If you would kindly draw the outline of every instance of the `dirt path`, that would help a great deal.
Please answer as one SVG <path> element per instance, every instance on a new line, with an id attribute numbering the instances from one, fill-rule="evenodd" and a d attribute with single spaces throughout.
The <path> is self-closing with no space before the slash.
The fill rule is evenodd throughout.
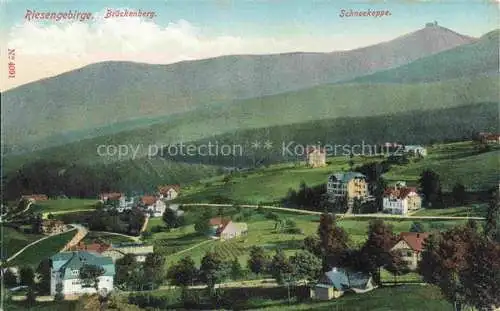
<path id="1" fill-rule="evenodd" d="M 406 216 L 400 215 L 384 214 L 379 213 L 375 214 L 335 214 L 339 218 L 370 218 L 393 219 L 422 219 L 445 220 L 484 220 L 484 217 L 476 217 L 454 216 L 416 216 L 410 215 Z M 272 206 L 261 205 L 260 208 L 274 210 L 291 212 L 314 215 L 320 215 L 324 212 L 313 211 Z M 235 205 L 233 204 L 218 204 L 196 203 L 185 203 L 180 205 L 189 206 L 202 206 L 225 207 L 230 207 Z M 244 208 L 255 208 L 259 207 L 258 205 L 238 205 Z"/>
<path id="2" fill-rule="evenodd" d="M 79 225 L 73 225 L 73 224 L 69 226 L 72 226 L 73 228 L 60 233 L 59 233 L 43 237 L 27 245 L 17 252 L 7 259 L 6 262 L 8 262 L 14 259 L 28 248 L 42 241 L 55 236 L 72 231 L 73 230 L 77 230 L 80 228 L 76 227 Z M 79 230 L 75 235 L 75 236 L 79 234 Z"/>

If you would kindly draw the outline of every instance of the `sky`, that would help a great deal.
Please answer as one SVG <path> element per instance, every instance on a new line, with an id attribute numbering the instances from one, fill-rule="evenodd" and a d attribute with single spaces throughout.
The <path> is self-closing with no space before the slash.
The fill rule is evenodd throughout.
<path id="1" fill-rule="evenodd" d="M 426 22 L 437 21 L 441 25 L 462 34 L 477 37 L 498 27 L 499 17 L 498 0 L 435 1 L 423 0 L 406 1 L 278 0 L 231 1 L 227 0 L 203 0 L 107 1 L 98 0 L 80 1 L 0 0 L 0 39 L 1 55 L 0 70 L 8 72 L 7 49 L 13 49 L 15 56 L 15 77 L 8 79 L 2 78 L 1 90 L 7 89 L 100 61 L 117 60 L 164 64 L 231 54 L 262 54 L 304 51 L 311 52 L 326 52 L 352 49 L 386 41 L 422 28 Z M 57 20 L 27 20 L 27 10 L 34 12 L 64 13 L 69 12 L 92 13 L 92 18 L 84 21 L 63 19 Z M 340 17 L 342 10 L 357 10 L 389 11 L 390 15 L 378 17 L 366 16 Z M 117 17 L 105 18 L 108 10 L 155 12 L 153 17 Z"/>

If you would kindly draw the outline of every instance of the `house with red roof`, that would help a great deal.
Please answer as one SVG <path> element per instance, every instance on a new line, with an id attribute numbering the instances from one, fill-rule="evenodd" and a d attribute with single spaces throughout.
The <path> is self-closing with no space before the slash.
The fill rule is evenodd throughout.
<path id="1" fill-rule="evenodd" d="M 413 270 L 417 269 L 419 261 L 421 260 L 421 254 L 423 250 L 425 241 L 429 237 L 429 233 L 423 232 L 401 232 L 399 238 L 398 242 L 394 245 L 391 251 L 395 251 L 400 252 L 403 261 L 405 261 L 409 269 Z"/>
<path id="2" fill-rule="evenodd" d="M 233 222 L 230 218 L 215 217 L 209 220 L 210 231 L 210 235 L 215 238 L 222 240 L 226 240 L 245 235 L 247 234 L 248 228 L 246 223 L 241 223 Z"/>
<path id="3" fill-rule="evenodd" d="M 385 213 L 401 215 L 406 215 L 417 210 L 421 208 L 421 204 L 422 200 L 420 196 L 417 192 L 417 189 L 413 187 L 407 187 L 403 184 L 398 184 L 395 186 L 386 188 L 383 195 L 383 212 Z"/>
<path id="4" fill-rule="evenodd" d="M 168 200 L 172 200 L 176 198 L 179 195 L 180 191 L 180 186 L 178 185 L 164 185 L 158 187 L 158 191 L 160 199 Z"/>
<path id="5" fill-rule="evenodd" d="M 140 201 L 142 206 L 151 216 L 152 217 L 161 217 L 165 211 L 166 207 L 166 204 L 159 197 L 152 195 L 141 196 L 141 201 Z"/>
<path id="6" fill-rule="evenodd" d="M 313 168 L 326 166 L 326 150 L 323 148 L 315 146 L 309 146 L 306 150 L 306 157 L 307 165 Z"/>

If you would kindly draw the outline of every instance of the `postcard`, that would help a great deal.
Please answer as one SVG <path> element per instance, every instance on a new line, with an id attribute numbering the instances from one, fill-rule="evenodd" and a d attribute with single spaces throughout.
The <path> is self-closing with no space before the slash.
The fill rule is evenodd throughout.
<path id="1" fill-rule="evenodd" d="M 499 1 L 461 0 L 434 1 L 304 0 L 157 0 L 71 1 L 1 0 L 0 7 L 1 190 L 0 233 L 1 310 L 363 310 L 430 311 L 500 310 L 500 54 Z"/>

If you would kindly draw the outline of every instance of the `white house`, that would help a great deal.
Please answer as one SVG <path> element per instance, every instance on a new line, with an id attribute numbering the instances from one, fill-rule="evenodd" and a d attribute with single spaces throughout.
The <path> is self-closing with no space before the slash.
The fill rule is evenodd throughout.
<path id="1" fill-rule="evenodd" d="M 159 198 L 162 199 L 167 200 L 171 200 L 176 199 L 180 192 L 180 186 L 178 185 L 166 185 L 164 186 L 159 186 L 158 188 Z"/>
<path id="2" fill-rule="evenodd" d="M 150 213 L 152 217 L 161 217 L 165 211 L 166 207 L 166 204 L 159 198 L 155 196 L 144 196 L 141 198 L 141 202 L 146 211 Z"/>
<path id="3" fill-rule="evenodd" d="M 421 197 L 417 192 L 416 188 L 397 185 L 395 187 L 391 187 L 387 188 L 384 192 L 383 199 L 383 212 L 391 214 L 406 215 L 410 212 L 415 211 L 421 208 Z"/>
<path id="4" fill-rule="evenodd" d="M 113 291 L 114 286 L 113 281 L 115 273 L 115 266 L 111 258 L 102 256 L 96 253 L 84 251 L 76 251 L 72 252 L 61 252 L 51 257 L 52 266 L 51 267 L 50 294 L 55 296 L 56 292 L 57 284 L 62 284 L 62 295 L 76 295 L 97 293 L 94 284 L 85 284 L 80 277 L 80 269 L 85 265 L 94 265 L 103 268 L 103 274 L 98 277 L 98 291 L 109 292 Z"/>
<path id="5" fill-rule="evenodd" d="M 122 193 L 104 193 L 100 195 L 100 201 L 106 205 L 111 205 L 115 207 L 119 212 L 123 212 L 125 210 L 129 210 L 133 208 L 135 202 L 133 197 L 128 197 L 126 196 Z"/>

